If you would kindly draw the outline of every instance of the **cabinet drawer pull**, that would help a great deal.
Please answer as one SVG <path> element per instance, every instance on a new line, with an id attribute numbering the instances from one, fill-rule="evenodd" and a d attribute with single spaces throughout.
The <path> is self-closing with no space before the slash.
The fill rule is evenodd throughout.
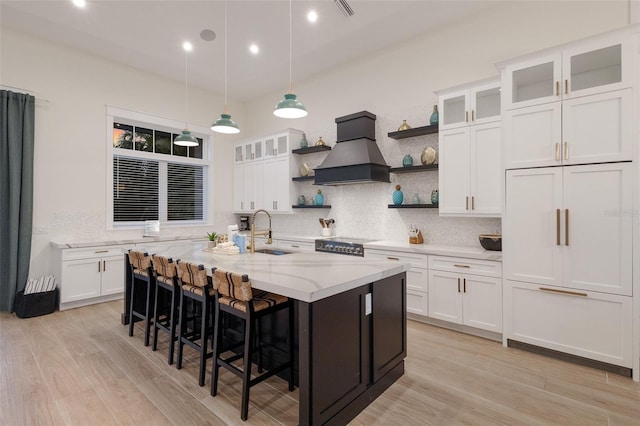
<path id="1" fill-rule="evenodd" d="M 560 95 L 559 82 L 560 81 L 556 81 L 556 96 L 559 96 Z"/>
<path id="2" fill-rule="evenodd" d="M 556 209 L 556 245 L 561 245 L 560 238 L 560 209 Z"/>
<path id="3" fill-rule="evenodd" d="M 106 271 L 106 262 L 107 261 L 103 260 L 103 271 Z"/>
<path id="4" fill-rule="evenodd" d="M 465 209 L 468 210 L 469 210 L 469 198 L 470 197 L 466 196 Z"/>
<path id="5" fill-rule="evenodd" d="M 399 258 L 395 257 L 389 257 L 388 255 L 387 259 L 390 260 L 400 260 Z"/>
<path id="6" fill-rule="evenodd" d="M 463 292 L 466 293 L 466 278 L 463 278 Z"/>
<path id="7" fill-rule="evenodd" d="M 459 294 L 460 292 L 460 278 L 458 278 L 457 281 L 458 286 L 457 290 Z"/>
<path id="8" fill-rule="evenodd" d="M 569 160 L 568 156 L 569 156 L 568 148 L 568 144 L 565 140 L 564 145 L 564 160 Z"/>
<path id="9" fill-rule="evenodd" d="M 94 251 L 94 253 L 106 253 L 109 251 L 107 250 L 96 250 L 98 251 Z"/>
<path id="10" fill-rule="evenodd" d="M 299 248 L 299 245 L 296 245 L 292 244 L 291 247 L 294 248 Z"/>
<path id="11" fill-rule="evenodd" d="M 474 196 L 472 196 L 471 199 L 471 209 L 474 210 L 475 208 Z"/>
<path id="12" fill-rule="evenodd" d="M 555 145 L 555 160 L 558 161 L 560 160 L 560 155 L 559 151 L 560 151 L 559 145 L 561 144 L 557 143 Z"/>
<path id="13" fill-rule="evenodd" d="M 101 263 L 102 262 L 98 261 L 98 272 L 101 272 Z"/>
<path id="14" fill-rule="evenodd" d="M 586 293 L 569 291 L 565 290 L 554 289 L 541 287 L 538 290 L 547 292 L 558 293 L 568 295 L 584 297 L 588 297 L 588 294 Z"/>
<path id="15" fill-rule="evenodd" d="M 465 268 L 470 268 L 470 266 L 468 265 L 458 264 L 454 264 L 454 267 Z"/>
<path id="16" fill-rule="evenodd" d="M 471 121 L 475 121 L 475 110 L 472 110 L 471 116 L 471 118 L 472 116 Z"/>
<path id="17" fill-rule="evenodd" d="M 465 121 L 468 122 L 469 122 L 468 111 L 465 111 Z"/>
<path id="18" fill-rule="evenodd" d="M 565 94 L 568 94 L 569 89 L 568 86 L 568 79 L 565 79 Z"/>

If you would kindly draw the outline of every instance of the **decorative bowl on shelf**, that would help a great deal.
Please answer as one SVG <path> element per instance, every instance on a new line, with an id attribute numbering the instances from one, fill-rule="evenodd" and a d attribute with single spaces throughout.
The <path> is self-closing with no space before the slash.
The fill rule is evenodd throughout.
<path id="1" fill-rule="evenodd" d="M 479 234 L 479 240 L 482 247 L 487 250 L 496 251 L 502 251 L 502 235 Z"/>

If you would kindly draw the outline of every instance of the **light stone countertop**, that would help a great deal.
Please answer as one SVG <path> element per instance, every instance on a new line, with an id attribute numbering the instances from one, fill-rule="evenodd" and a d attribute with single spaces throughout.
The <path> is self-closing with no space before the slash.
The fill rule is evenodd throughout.
<path id="1" fill-rule="evenodd" d="M 423 244 L 415 244 L 393 241 L 376 241 L 364 244 L 365 254 L 367 249 L 391 250 L 401 252 L 417 254 L 436 255 L 495 261 L 502 261 L 502 251 L 492 251 L 486 250 L 481 247 L 471 247 L 443 246 Z"/>
<path id="2" fill-rule="evenodd" d="M 214 254 L 204 250 L 207 246 L 207 242 L 171 245 L 160 249 L 156 253 L 175 259 L 203 264 L 210 274 L 213 266 L 224 270 L 248 275 L 252 282 L 253 287 L 282 295 L 305 302 L 313 302 L 334 295 L 407 271 L 410 267 L 410 263 L 399 263 L 395 261 L 387 261 L 373 260 L 355 256 L 343 256 L 329 253 L 305 252 L 295 252 L 284 255 L 274 255 L 259 253 L 248 253 L 233 255 Z"/>
<path id="3" fill-rule="evenodd" d="M 168 236 L 146 237 L 133 238 L 129 239 L 105 240 L 79 241 L 75 242 L 70 242 L 50 241 L 51 246 L 59 249 L 76 248 L 101 247 L 106 246 L 135 244 L 161 242 L 178 241 L 182 240 L 197 241 L 206 241 L 207 237 L 199 234 L 198 235 L 186 236 L 183 235 L 179 236 Z"/>

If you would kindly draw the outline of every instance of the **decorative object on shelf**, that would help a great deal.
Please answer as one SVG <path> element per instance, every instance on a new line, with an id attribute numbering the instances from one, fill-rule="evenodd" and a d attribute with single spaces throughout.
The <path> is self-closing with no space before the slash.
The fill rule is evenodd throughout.
<path id="1" fill-rule="evenodd" d="M 301 140 L 300 143 L 300 148 L 307 148 L 308 146 L 308 142 L 306 138 L 306 134 L 304 132 Z"/>
<path id="2" fill-rule="evenodd" d="M 209 240 L 208 247 L 211 248 L 216 247 L 217 240 L 218 238 L 218 234 L 215 232 L 211 232 L 213 233 L 207 233 L 207 236 Z"/>
<path id="3" fill-rule="evenodd" d="M 323 205 L 324 203 L 324 196 L 321 191 L 319 188 L 315 196 L 315 205 Z"/>
<path id="4" fill-rule="evenodd" d="M 318 141 L 315 142 L 315 145 L 318 146 L 326 146 L 326 144 L 324 140 L 323 142 L 322 136 L 320 136 Z"/>
<path id="5" fill-rule="evenodd" d="M 310 174 L 311 170 L 309 166 L 308 166 L 306 162 L 302 162 L 304 163 L 301 165 L 299 170 L 300 176 L 307 176 Z"/>
<path id="6" fill-rule="evenodd" d="M 501 235 L 496 235 L 480 234 L 479 239 L 481 246 L 487 250 L 496 251 L 501 251 L 501 247 L 502 237 Z"/>
<path id="7" fill-rule="evenodd" d="M 305 205 L 306 201 L 306 200 L 304 195 L 300 195 L 298 198 L 298 205 L 302 206 Z"/>
<path id="8" fill-rule="evenodd" d="M 439 204 L 439 192 L 437 189 L 433 189 L 431 193 L 431 203 L 436 206 Z"/>
<path id="9" fill-rule="evenodd" d="M 409 243 L 412 244 L 422 244 L 424 241 L 421 231 L 416 227 L 414 225 L 410 225 L 409 234 Z"/>
<path id="10" fill-rule="evenodd" d="M 433 111 L 430 117 L 430 125 L 433 126 L 437 126 L 439 123 L 439 116 L 437 104 L 433 106 Z"/>
<path id="11" fill-rule="evenodd" d="M 409 154 L 408 154 L 404 156 L 402 161 L 403 167 L 412 167 L 413 165 L 413 159 L 411 155 Z"/>
<path id="12" fill-rule="evenodd" d="M 403 202 L 403 192 L 401 191 L 401 187 L 400 185 L 396 185 L 395 189 L 397 189 L 393 192 L 392 199 L 393 203 L 396 205 L 401 205 Z"/>
<path id="13" fill-rule="evenodd" d="M 420 199 L 418 193 L 414 193 L 413 197 L 412 198 L 412 203 L 415 204 L 420 204 Z"/>
<path id="14" fill-rule="evenodd" d="M 277 104 L 273 112 L 274 115 L 281 118 L 291 118 L 293 119 L 307 116 L 308 112 L 302 103 L 298 100 L 296 95 L 293 93 L 292 84 L 292 0 L 290 0 L 289 3 L 289 77 L 289 83 L 288 92 L 284 95 L 284 99 Z"/>
<path id="15" fill-rule="evenodd" d="M 426 147 L 422 152 L 420 157 L 422 165 L 430 165 L 435 163 L 437 156 L 436 150 L 432 147 Z"/>
<path id="16" fill-rule="evenodd" d="M 402 124 L 399 126 L 398 131 L 403 131 L 408 130 L 412 128 L 407 122 L 406 120 L 403 120 Z"/>

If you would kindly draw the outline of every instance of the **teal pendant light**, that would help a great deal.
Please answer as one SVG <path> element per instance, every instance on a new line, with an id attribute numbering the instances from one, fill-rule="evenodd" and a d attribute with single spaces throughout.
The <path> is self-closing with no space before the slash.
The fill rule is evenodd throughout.
<path id="1" fill-rule="evenodd" d="M 199 145 L 198 139 L 191 135 L 191 132 L 189 131 L 187 122 L 188 120 L 188 65 L 187 54 L 189 49 L 186 47 L 184 47 L 185 53 L 185 127 L 181 134 L 174 139 L 174 144 L 178 146 L 189 147 L 195 147 Z"/>
<path id="2" fill-rule="evenodd" d="M 292 119 L 305 117 L 308 113 L 303 104 L 298 100 L 296 95 L 292 92 L 292 0 L 289 0 L 290 5 L 289 12 L 289 31 L 290 53 L 289 57 L 290 73 L 289 88 L 288 93 L 284 94 L 284 99 L 277 104 L 273 112 L 275 116 L 283 118 L 290 118 Z"/>
<path id="3" fill-rule="evenodd" d="M 225 91 L 224 95 L 225 99 L 224 113 L 222 113 L 219 119 L 212 124 L 211 129 L 215 132 L 225 134 L 236 134 L 240 132 L 238 125 L 231 119 L 231 115 L 228 114 L 227 103 L 227 60 L 228 56 L 227 39 L 227 3 L 225 0 L 225 47 L 225 64 L 224 79 Z"/>

